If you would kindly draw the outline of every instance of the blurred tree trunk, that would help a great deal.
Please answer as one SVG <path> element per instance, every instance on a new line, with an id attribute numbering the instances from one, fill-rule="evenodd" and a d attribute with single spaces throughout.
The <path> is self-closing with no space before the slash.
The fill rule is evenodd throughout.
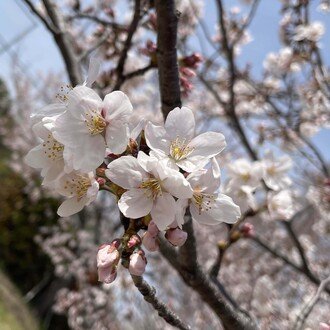
<path id="1" fill-rule="evenodd" d="M 5 330 L 35 330 L 39 329 L 38 323 L 32 314 L 28 307 L 19 293 L 17 289 L 4 273 L 0 271 L 0 329 Z"/>

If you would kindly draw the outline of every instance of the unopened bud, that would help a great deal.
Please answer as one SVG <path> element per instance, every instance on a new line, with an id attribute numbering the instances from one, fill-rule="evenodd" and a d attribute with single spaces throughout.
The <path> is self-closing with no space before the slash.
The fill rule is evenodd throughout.
<path id="1" fill-rule="evenodd" d="M 187 77 L 191 78 L 196 76 L 196 75 L 195 71 L 192 70 L 186 67 L 181 67 L 180 69 L 180 73 Z"/>
<path id="2" fill-rule="evenodd" d="M 98 280 L 101 282 L 105 282 L 103 283 L 109 284 L 113 282 L 116 278 L 117 274 L 117 272 L 115 268 L 98 268 Z"/>
<path id="3" fill-rule="evenodd" d="M 141 276 L 145 271 L 147 261 L 142 250 L 132 254 L 130 257 L 129 267 L 129 271 L 132 275 Z"/>
<path id="4" fill-rule="evenodd" d="M 193 68 L 197 68 L 199 64 L 199 63 L 203 61 L 203 58 L 201 54 L 197 53 L 193 53 L 192 55 L 184 57 L 182 60 L 184 66 Z"/>
<path id="5" fill-rule="evenodd" d="M 141 239 L 139 235 L 138 235 L 135 234 L 130 237 L 128 242 L 127 245 L 128 248 L 132 248 L 141 244 Z"/>
<path id="6" fill-rule="evenodd" d="M 152 237 L 148 230 L 147 232 L 146 231 L 142 238 L 142 242 L 145 247 L 148 251 L 153 252 L 157 251 L 159 248 L 159 243 L 157 237 Z"/>
<path id="7" fill-rule="evenodd" d="M 118 264 L 120 257 L 119 252 L 115 246 L 111 245 L 107 244 L 109 245 L 102 245 L 99 249 L 98 253 L 97 254 L 97 267 L 100 268 L 110 268 Z"/>
<path id="8" fill-rule="evenodd" d="M 148 226 L 148 231 L 151 237 L 153 237 L 153 238 L 157 236 L 159 232 L 159 230 L 157 226 L 154 221 L 151 221 Z"/>
<path id="9" fill-rule="evenodd" d="M 240 229 L 240 230 L 244 237 L 250 237 L 254 236 L 255 233 L 253 224 L 249 223 L 244 223 Z"/>
<path id="10" fill-rule="evenodd" d="M 165 235 L 166 238 L 172 245 L 177 246 L 182 246 L 185 242 L 187 238 L 187 233 L 182 230 L 178 228 L 174 228 L 176 229 L 168 229 Z"/>
<path id="11" fill-rule="evenodd" d="M 96 180 L 98 182 L 99 186 L 103 186 L 106 182 L 106 180 L 105 179 L 101 177 L 97 177 Z"/>

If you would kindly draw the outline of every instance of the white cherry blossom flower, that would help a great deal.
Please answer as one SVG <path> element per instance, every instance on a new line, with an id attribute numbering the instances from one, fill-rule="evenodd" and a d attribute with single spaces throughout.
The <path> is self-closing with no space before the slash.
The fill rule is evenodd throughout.
<path id="1" fill-rule="evenodd" d="M 96 199 L 99 189 L 99 185 L 94 176 L 94 172 L 84 173 L 74 171 L 69 174 L 65 174 L 60 177 L 56 182 L 55 186 L 55 190 L 60 194 L 68 198 L 61 204 L 57 212 L 61 217 L 67 217 L 76 213 L 82 210 L 84 206 L 88 205 Z"/>
<path id="2" fill-rule="evenodd" d="M 226 194 L 233 198 L 234 202 L 238 204 L 240 208 L 243 213 L 250 209 L 255 210 L 257 210 L 258 206 L 256 199 L 254 195 L 255 188 L 245 185 L 239 187 L 233 186 L 227 186 L 225 190 Z"/>
<path id="3" fill-rule="evenodd" d="M 53 137 L 52 131 L 54 127 L 54 117 L 47 117 L 42 121 L 34 125 L 33 130 L 37 136 L 37 137 L 41 139 L 41 143 L 30 151 L 25 158 L 25 162 L 30 166 L 34 168 L 42 169 L 41 175 L 44 177 L 43 184 L 48 184 L 55 180 L 64 172 L 68 173 L 72 170 L 71 163 L 71 153 L 69 147 L 64 151 L 64 146 Z"/>
<path id="4" fill-rule="evenodd" d="M 115 160 L 108 165 L 108 170 L 106 170 L 106 175 L 111 181 L 127 190 L 121 197 L 118 203 L 119 209 L 126 217 L 135 219 L 145 216 L 150 213 L 153 220 L 159 229 L 163 230 L 174 221 L 176 209 L 176 205 L 174 197 L 179 198 L 188 198 L 192 197 L 192 190 L 188 182 L 181 173 L 166 166 L 165 162 L 148 156 L 144 153 L 140 151 L 137 159 L 132 156 L 123 156 Z"/>
<path id="5" fill-rule="evenodd" d="M 290 178 L 286 175 L 289 170 L 292 166 L 292 162 L 290 156 L 283 156 L 276 158 L 272 152 L 267 152 L 262 162 L 263 168 L 264 168 L 263 173 L 263 178 L 267 186 L 271 189 L 276 191 L 288 187 L 291 183 Z"/>
<path id="6" fill-rule="evenodd" d="M 233 201 L 230 197 L 219 192 L 218 191 L 220 187 L 220 170 L 217 161 L 213 158 L 211 163 L 211 167 L 207 169 L 203 169 L 192 173 L 188 175 L 187 179 L 193 189 L 193 197 L 189 200 L 181 200 L 177 201 L 180 203 L 183 211 L 189 202 L 190 205 L 190 212 L 194 220 L 202 224 L 213 225 L 219 224 L 220 222 L 235 223 L 241 215 L 240 208 Z M 183 216 L 180 220 L 177 213 L 177 220 L 179 227 L 183 222 Z"/>
<path id="7" fill-rule="evenodd" d="M 259 162 L 255 162 L 251 163 L 251 162 L 243 158 L 234 161 L 229 164 L 227 168 L 228 170 L 228 175 L 230 178 L 229 186 L 240 188 L 242 185 L 246 185 L 255 188 L 260 185 L 260 181 L 262 177 L 263 172 L 262 166 Z"/>
<path id="8" fill-rule="evenodd" d="M 295 211 L 293 201 L 292 194 L 290 190 L 283 190 L 277 193 L 270 192 L 267 197 L 268 205 L 268 209 L 272 219 L 277 220 L 288 220 L 293 216 Z"/>
<path id="9" fill-rule="evenodd" d="M 325 31 L 324 25 L 320 22 L 316 21 L 317 22 L 312 22 L 311 24 L 305 25 L 298 25 L 295 32 L 294 40 L 297 41 L 310 40 L 308 41 L 316 42 L 320 40 Z"/>
<path id="10" fill-rule="evenodd" d="M 149 122 L 146 126 L 145 131 L 146 142 L 152 150 L 151 155 L 168 161 L 168 165 L 175 169 L 179 167 L 188 172 L 191 172 L 206 165 L 210 159 L 220 153 L 226 146 L 225 138 L 221 133 L 211 132 L 206 132 L 195 137 L 195 121 L 193 113 L 189 108 L 183 107 L 181 108 L 176 108 L 169 113 L 164 126 L 156 126 Z"/>
<path id="11" fill-rule="evenodd" d="M 132 110 L 132 106 L 127 96 L 119 90 L 106 95 L 104 101 L 90 88 L 83 86 L 77 86 L 68 94 L 68 110 L 56 119 L 54 137 L 65 146 L 73 149 L 73 166 L 75 170 L 92 171 L 102 164 L 106 151 L 107 146 L 112 153 L 119 154 L 124 152 L 127 146 L 129 137 L 127 122 Z"/>

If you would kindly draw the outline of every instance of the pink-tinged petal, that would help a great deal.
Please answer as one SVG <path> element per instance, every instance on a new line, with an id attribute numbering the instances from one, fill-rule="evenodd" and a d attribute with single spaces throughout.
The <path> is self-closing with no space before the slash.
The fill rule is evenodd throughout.
<path id="1" fill-rule="evenodd" d="M 170 151 L 170 141 L 166 139 L 166 132 L 164 128 L 165 127 L 159 126 L 154 125 L 150 122 L 149 121 L 145 128 L 145 136 L 147 144 L 151 149 L 156 151 L 161 154 L 166 155 L 168 155 Z"/>
<path id="2" fill-rule="evenodd" d="M 174 140 L 178 137 L 190 141 L 193 137 L 195 133 L 195 121 L 193 113 L 189 108 L 185 107 L 179 108 L 178 107 L 170 111 L 168 115 L 165 123 L 165 127 L 168 137 L 171 141 Z"/>
<path id="3" fill-rule="evenodd" d="M 106 131 L 106 135 L 105 137 L 107 145 L 111 153 L 118 154 L 119 154 L 123 153 L 126 149 L 128 144 L 129 138 L 129 133 L 128 126 L 124 124 L 121 122 L 115 122 L 113 121 L 107 126 Z"/>
<path id="4" fill-rule="evenodd" d="M 155 200 L 154 205 L 151 211 L 151 216 L 153 220 L 156 224 L 157 226 L 160 230 L 164 230 L 175 220 L 176 204 L 174 198 L 168 193 L 164 192 Z"/>
<path id="5" fill-rule="evenodd" d="M 136 219 L 144 216 L 150 213 L 153 206 L 153 200 L 147 197 L 144 189 L 131 189 L 123 194 L 120 199 L 118 203 L 118 207 L 125 217 Z"/>
<path id="6" fill-rule="evenodd" d="M 137 159 L 132 156 L 123 156 L 113 161 L 108 165 L 108 168 L 105 172 L 106 175 L 111 181 L 125 189 L 138 188 L 144 179 L 148 177 L 148 174 L 143 169 L 140 165 Z"/>
<path id="7" fill-rule="evenodd" d="M 105 156 L 105 152 L 106 148 L 103 136 L 99 135 L 93 136 L 84 136 L 79 142 L 74 150 L 73 155 L 73 168 L 76 170 L 80 170 L 84 172 L 88 172 L 93 171 L 103 163 Z"/>
<path id="8" fill-rule="evenodd" d="M 84 86 L 77 86 L 71 90 L 68 95 L 68 110 L 75 119 L 81 119 L 81 115 L 94 111 L 101 112 L 102 101 L 98 94 L 92 89 L 88 87 Z"/>
<path id="9" fill-rule="evenodd" d="M 220 153 L 226 146 L 225 138 L 223 134 L 215 132 L 206 132 L 195 137 L 188 145 L 188 146 L 194 150 L 187 156 L 188 159 L 192 158 L 196 156 L 201 156 L 209 158 L 213 157 Z"/>
<path id="10" fill-rule="evenodd" d="M 150 233 L 148 231 L 143 235 L 142 240 L 142 242 L 144 246 L 148 251 L 153 252 L 160 250 L 159 249 L 159 243 L 157 237 L 152 237 Z"/>
<path id="11" fill-rule="evenodd" d="M 139 253 L 133 253 L 130 257 L 129 268 L 129 272 L 133 275 L 140 276 L 144 273 L 146 266 L 146 260 L 144 256 L 143 256 Z"/>
<path id="12" fill-rule="evenodd" d="M 193 191 L 189 183 L 182 173 L 179 172 L 169 168 L 167 168 L 166 171 L 167 176 L 164 180 L 163 179 L 161 184 L 163 189 L 168 192 L 172 195 L 178 198 L 191 198 L 193 194 Z"/>
<path id="13" fill-rule="evenodd" d="M 109 268 L 98 268 L 98 281 L 101 282 L 108 284 L 112 283 L 116 278 L 117 274 L 116 269 L 112 267 L 107 267 Z"/>
<path id="14" fill-rule="evenodd" d="M 117 265 L 120 258 L 119 251 L 111 245 L 107 244 L 102 248 L 99 249 L 97 255 L 97 267 L 100 268 L 108 268 Z"/>
<path id="15" fill-rule="evenodd" d="M 199 212 L 199 210 L 193 202 L 191 203 L 190 207 L 190 211 L 193 219 L 198 222 L 202 224 L 211 225 L 216 225 L 222 222 L 229 223 L 235 223 L 240 218 L 241 214 L 239 206 L 235 204 L 229 196 L 221 194 L 215 195 L 216 199 L 209 205 L 210 209 Z"/>
<path id="16" fill-rule="evenodd" d="M 77 197 L 73 197 L 68 199 L 67 199 L 62 203 L 58 209 L 57 214 L 61 217 L 68 217 L 72 215 L 81 211 L 84 207 L 87 202 L 87 198 L 86 197 L 82 197 L 79 201 Z"/>
<path id="17" fill-rule="evenodd" d="M 112 120 L 127 121 L 132 112 L 133 108 L 131 103 L 127 95 L 120 91 L 114 91 L 114 92 L 107 94 L 104 99 L 103 104 L 103 108 L 104 114 L 106 121 L 111 123 Z"/>
<path id="18" fill-rule="evenodd" d="M 170 229 L 166 231 L 165 237 L 172 245 L 177 246 L 183 246 L 188 236 L 187 232 L 183 231 L 182 230 L 178 228 L 173 228 L 175 229 Z"/>

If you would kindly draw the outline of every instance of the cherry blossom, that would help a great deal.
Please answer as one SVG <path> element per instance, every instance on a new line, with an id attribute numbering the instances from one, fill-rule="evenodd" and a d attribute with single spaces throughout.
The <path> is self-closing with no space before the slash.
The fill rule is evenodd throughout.
<path id="1" fill-rule="evenodd" d="M 180 200 L 183 209 L 189 202 L 190 206 L 190 211 L 193 219 L 201 224 L 214 225 L 221 223 L 219 222 L 235 223 L 241 215 L 240 209 L 229 196 L 218 192 L 220 187 L 220 170 L 217 162 L 213 157 L 211 167 L 206 170 L 199 170 L 188 175 L 187 179 L 194 191 L 193 196 L 190 200 Z M 180 222 L 179 219 L 178 224 L 183 224 L 183 216 Z"/>
<path id="2" fill-rule="evenodd" d="M 270 192 L 268 195 L 268 209 L 272 219 L 277 220 L 289 220 L 293 215 L 295 211 L 294 204 L 291 191 L 287 190 L 283 190 L 277 193 Z"/>
<path id="3" fill-rule="evenodd" d="M 118 207 L 126 217 L 135 219 L 145 216 L 150 213 L 153 220 L 159 229 L 163 230 L 174 221 L 176 209 L 176 205 L 174 197 L 179 198 L 188 198 L 192 197 L 192 190 L 189 183 L 180 172 L 167 167 L 165 162 L 148 156 L 144 153 L 139 151 L 137 159 L 132 156 L 124 156 L 110 163 L 105 173 L 110 180 L 123 188 L 128 190 L 121 197 L 118 203 Z"/>
<path id="4" fill-rule="evenodd" d="M 179 167 L 188 172 L 190 172 L 203 167 L 208 163 L 209 159 L 219 154 L 225 148 L 226 144 L 224 136 L 220 133 L 212 132 L 207 132 L 194 137 L 195 133 L 195 119 L 192 111 L 189 108 L 184 107 L 180 108 L 176 108 L 169 113 L 164 127 L 153 125 L 150 121 L 146 126 L 145 131 L 145 135 L 148 146 L 152 149 L 152 155 L 160 159 L 166 159 L 169 165 L 174 168 Z"/>
<path id="5" fill-rule="evenodd" d="M 68 174 L 62 175 L 55 183 L 55 190 L 60 194 L 68 198 L 61 205 L 58 210 L 58 214 L 62 217 L 67 217 L 78 212 L 82 210 L 84 206 L 88 205 L 96 199 L 99 189 L 99 185 L 97 181 L 94 176 L 93 172 L 87 173 L 88 174 L 75 171 Z"/>
<path id="6" fill-rule="evenodd" d="M 128 119 L 132 111 L 132 106 L 127 96 L 122 92 L 116 91 L 106 95 L 103 102 L 95 91 L 85 86 L 77 86 L 69 93 L 67 111 L 61 115 L 56 119 L 54 133 L 55 138 L 65 146 L 73 149 L 73 166 L 75 170 L 90 171 L 94 170 L 103 162 L 107 146 L 113 154 L 119 154 L 126 150 L 129 137 L 128 124 Z"/>

